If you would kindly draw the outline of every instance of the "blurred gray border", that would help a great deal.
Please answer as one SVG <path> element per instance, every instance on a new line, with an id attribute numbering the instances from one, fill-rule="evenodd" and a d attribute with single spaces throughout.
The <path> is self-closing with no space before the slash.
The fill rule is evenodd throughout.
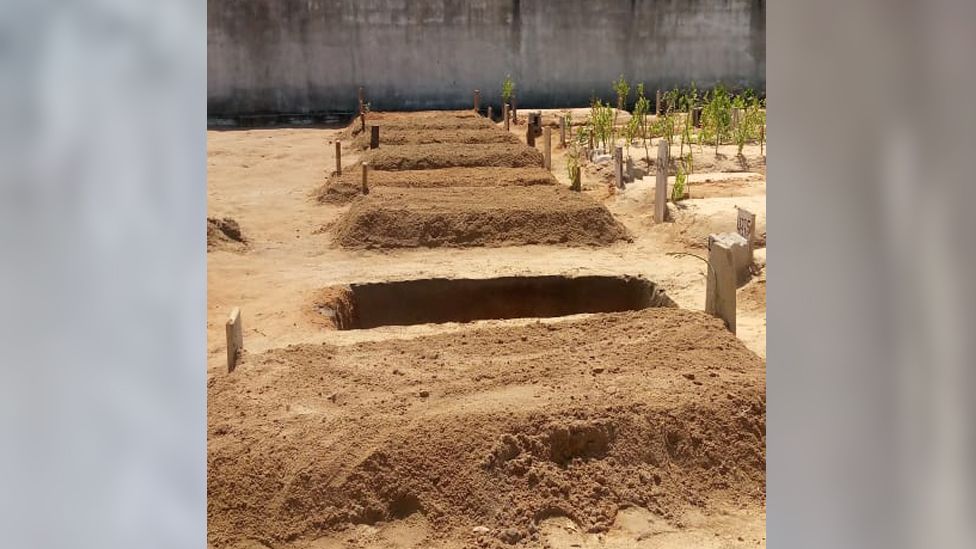
<path id="1" fill-rule="evenodd" d="M 0 3 L 0 547 L 143 548 L 202 547 L 206 546 L 206 10 L 206 1 L 169 0 L 164 2 L 9 0 Z"/>
<path id="2" fill-rule="evenodd" d="M 973 245 L 976 186 L 972 172 L 974 111 L 971 93 L 976 75 L 976 3 L 969 1 L 897 2 L 875 0 L 864 2 L 771 2 L 768 6 L 767 63 L 770 147 L 768 167 L 769 257 L 768 309 L 767 538 L 769 547 L 817 548 L 866 547 L 976 547 L 974 491 L 974 340 Z"/>

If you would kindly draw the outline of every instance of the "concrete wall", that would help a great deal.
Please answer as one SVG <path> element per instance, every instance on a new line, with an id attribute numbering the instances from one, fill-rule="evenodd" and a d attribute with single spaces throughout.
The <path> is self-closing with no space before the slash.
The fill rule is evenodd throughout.
<path id="1" fill-rule="evenodd" d="M 305 113 L 355 110 L 357 86 L 363 85 L 374 109 L 470 107 L 473 88 L 482 89 L 483 103 L 499 104 L 500 86 L 507 73 L 516 81 L 520 107 L 583 106 L 594 96 L 612 97 L 611 82 L 623 73 L 629 81 L 645 81 L 650 96 L 655 88 L 694 81 L 705 86 L 718 81 L 761 88 L 765 86 L 765 1 L 759 0 L 208 0 L 208 107 L 211 116 L 263 113 Z"/>

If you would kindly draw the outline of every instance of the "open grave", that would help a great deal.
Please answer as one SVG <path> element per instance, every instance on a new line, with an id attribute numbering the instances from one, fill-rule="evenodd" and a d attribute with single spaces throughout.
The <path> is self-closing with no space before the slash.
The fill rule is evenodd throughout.
<path id="1" fill-rule="evenodd" d="M 339 330 L 366 329 L 390 325 L 406 325 L 453 322 L 468 322 L 479 320 L 569 316 L 574 314 L 631 311 L 652 307 L 675 307 L 674 303 L 656 284 L 641 277 L 621 276 L 515 276 L 483 279 L 458 279 L 436 278 L 336 286 L 323 289 L 314 300 L 313 309 L 322 323 Z"/>
<path id="2" fill-rule="evenodd" d="M 380 170 L 371 171 L 368 176 L 370 187 L 433 188 L 444 187 L 499 187 L 549 185 L 557 185 L 558 182 L 549 171 L 540 167 L 518 168 L 495 168 L 476 167 L 472 168 L 448 168 L 429 170 L 388 171 Z M 362 180 L 361 171 L 347 171 L 341 175 L 333 175 L 320 187 L 316 190 L 314 196 L 320 203 L 343 204 L 362 194 Z"/>
<path id="3" fill-rule="evenodd" d="M 356 200 L 334 228 L 334 243 L 347 248 L 376 248 L 500 246 L 539 244 L 561 244 L 573 246 L 602 246 L 630 238 L 627 231 L 603 205 L 588 197 L 559 186 L 534 186 L 528 187 L 441 189 L 416 189 L 378 188 Z"/>

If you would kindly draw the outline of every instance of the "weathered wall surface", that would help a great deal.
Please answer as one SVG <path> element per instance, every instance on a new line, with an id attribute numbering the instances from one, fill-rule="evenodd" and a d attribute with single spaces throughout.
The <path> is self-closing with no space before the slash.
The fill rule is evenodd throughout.
<path id="1" fill-rule="evenodd" d="M 765 0 L 208 0 L 208 105 L 211 116 L 259 113 L 303 113 L 355 110 L 357 85 L 364 86 L 374 109 L 470 107 L 473 88 L 482 90 L 483 103 L 499 104 L 500 85 L 507 73 L 516 81 L 520 107 L 585 105 L 592 96 L 611 97 L 610 83 L 622 73 L 630 82 L 646 82 L 648 90 L 695 81 L 701 86 L 723 81 L 732 85 L 765 87 Z"/>

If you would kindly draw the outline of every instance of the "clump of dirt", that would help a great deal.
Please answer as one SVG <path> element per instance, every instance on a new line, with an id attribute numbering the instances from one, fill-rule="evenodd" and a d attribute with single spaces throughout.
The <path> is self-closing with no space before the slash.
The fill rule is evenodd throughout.
<path id="1" fill-rule="evenodd" d="M 222 218 L 213 218 L 207 217 L 207 245 L 208 251 L 217 250 L 242 251 L 246 249 L 247 245 L 247 241 L 241 231 L 239 224 L 233 219 L 228 217 Z"/>
<path id="2" fill-rule="evenodd" d="M 367 151 L 364 156 L 372 169 L 383 170 L 420 170 L 456 167 L 541 167 L 543 163 L 543 156 L 541 152 L 533 148 L 520 144 L 514 145 L 498 144 L 470 145 L 442 144 L 389 146 Z"/>
<path id="3" fill-rule="evenodd" d="M 211 377 L 208 382 L 208 541 L 219 549 L 251 538 L 275 546 L 421 513 L 432 527 L 432 539 L 466 539 L 469 546 L 540 546 L 539 521 L 565 515 L 589 532 L 607 531 L 621 507 L 637 505 L 669 520 L 688 509 L 764 503 L 765 463 L 765 365 L 714 318 L 698 312 L 661 308 L 629 313 L 603 314 L 580 320 L 475 329 L 403 340 L 396 339 L 343 346 L 303 345 L 246 356 L 233 374 Z"/>
<path id="4" fill-rule="evenodd" d="M 502 130 L 478 129 L 463 129 L 421 130 L 391 127 L 393 128 L 381 128 L 380 135 L 380 147 L 400 145 L 419 145 L 444 143 L 467 144 L 520 144 L 519 139 L 513 134 Z M 353 147 L 361 149 L 367 149 L 370 142 L 370 136 L 366 133 L 361 133 L 353 142 Z"/>
<path id="5" fill-rule="evenodd" d="M 370 187 L 432 188 L 441 187 L 496 187 L 550 185 L 556 185 L 558 182 L 549 171 L 542 168 L 503 168 L 477 167 L 475 168 L 449 168 L 430 170 L 386 171 L 381 170 L 371 171 L 368 176 Z M 340 176 L 332 175 L 324 185 L 315 190 L 313 197 L 321 203 L 344 204 L 361 195 L 361 173 L 347 173 Z"/>
<path id="6" fill-rule="evenodd" d="M 556 186 L 443 189 L 406 189 L 378 188 L 356 201 L 335 227 L 335 242 L 345 248 L 375 248 L 505 246 L 536 244 L 560 244 L 574 246 L 602 246 L 630 238 L 627 231 L 604 206 L 587 196 Z"/>

